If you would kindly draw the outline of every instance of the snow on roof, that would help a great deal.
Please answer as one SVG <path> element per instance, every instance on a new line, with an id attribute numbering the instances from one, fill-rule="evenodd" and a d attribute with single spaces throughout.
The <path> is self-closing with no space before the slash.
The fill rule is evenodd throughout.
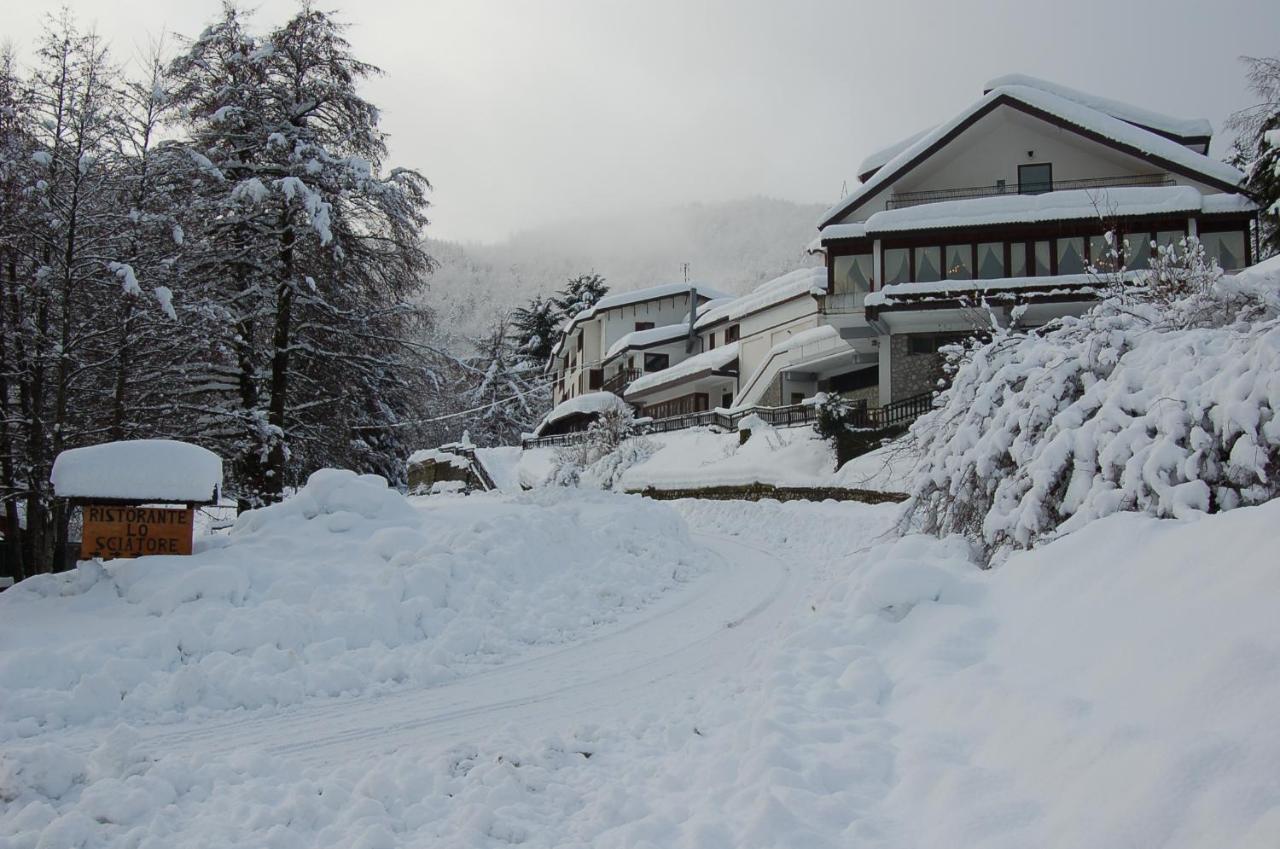
<path id="1" fill-rule="evenodd" d="M 1008 85 L 994 88 L 950 120 L 923 135 L 899 153 L 853 192 L 823 214 L 819 226 L 830 224 L 849 208 L 886 188 L 897 177 L 897 172 L 976 114 L 1000 98 L 1008 98 L 1051 114 L 1065 122 L 1146 154 L 1162 158 L 1195 174 L 1235 186 L 1244 182 L 1244 175 L 1233 167 L 1191 150 L 1179 143 L 1090 107 L 1041 89 L 1020 85 Z"/>
<path id="2" fill-rule="evenodd" d="M 408 458 L 407 465 L 412 466 L 428 462 L 444 465 L 445 464 L 461 469 L 466 469 L 470 467 L 470 462 L 465 458 L 452 452 L 440 449 L 424 449 L 413 452 Z"/>
<path id="3" fill-rule="evenodd" d="M 705 372 L 723 369 L 739 356 L 739 343 L 733 342 L 691 357 L 666 369 L 641 376 L 631 383 L 626 390 L 626 395 L 630 397 L 683 381 Z"/>
<path id="4" fill-rule="evenodd" d="M 580 323 L 588 320 L 603 312 L 648 301 L 685 294 L 691 289 L 696 289 L 697 296 L 714 300 L 730 297 L 724 293 L 704 284 L 693 282 L 671 283 L 607 295 L 588 308 L 580 312 L 565 322 L 561 328 L 561 339 L 557 341 L 552 350 L 552 357 L 560 352 L 565 338 Z"/>
<path id="5" fill-rule="evenodd" d="M 1015 73 L 1001 76 L 989 81 L 984 87 L 984 92 L 997 88 L 1011 86 L 1021 86 L 1040 90 L 1091 108 L 1128 123 L 1186 138 L 1210 137 L 1214 131 L 1210 122 L 1202 118 L 1180 118 L 1157 113 L 1144 108 L 1078 90 L 1049 81 L 1027 75 Z"/>
<path id="6" fill-rule="evenodd" d="M 857 222 L 858 223 L 834 224 L 828 225 L 820 229 L 819 243 L 824 240 L 842 238 L 861 238 L 867 234 L 867 227 L 865 222 Z"/>
<path id="7" fill-rule="evenodd" d="M 607 360 L 631 348 L 649 346 L 663 342 L 667 342 L 686 337 L 689 331 L 687 320 L 685 323 L 662 326 L 646 330 L 633 331 L 623 336 L 610 347 L 605 358 Z"/>
<path id="8" fill-rule="evenodd" d="M 700 329 L 725 320 L 734 320 L 743 316 L 778 304 L 808 293 L 819 287 L 824 291 L 826 286 L 826 269 L 822 265 L 795 270 L 760 285 L 752 291 L 700 316 L 696 323 L 696 328 Z"/>
<path id="9" fill-rule="evenodd" d="M 826 324 L 795 333 L 782 340 L 773 346 L 765 360 L 772 356 L 795 350 L 814 343 L 830 339 L 840 339 L 839 329 L 834 326 Z"/>
<path id="10" fill-rule="evenodd" d="M 106 443 L 61 452 L 55 460 L 50 478 L 57 497 L 116 499 L 156 502 L 217 502 L 223 475 L 221 457 L 208 450 L 192 444 L 167 439 L 141 439 Z"/>
<path id="11" fill-rule="evenodd" d="M 1097 277 L 1089 274 L 1071 274 L 1065 275 L 993 279 L 989 280 L 950 280 L 892 284 L 865 296 L 864 305 L 869 307 L 889 305 L 897 302 L 898 298 L 909 297 L 914 301 L 926 296 L 950 297 L 976 294 L 981 295 L 992 294 L 1012 289 L 1060 289 L 1065 291 L 1090 293 L 1099 281 Z M 1122 276 L 1131 280 L 1140 275 L 1141 271 L 1125 271 Z"/>
<path id="12" fill-rule="evenodd" d="M 610 392 L 597 391 L 581 395 L 565 400 L 559 404 L 548 413 L 534 430 L 534 434 L 538 435 L 548 426 L 556 422 L 574 415 L 598 413 L 606 410 L 627 407 L 626 403 L 616 395 Z"/>
<path id="13" fill-rule="evenodd" d="M 869 155 L 859 164 L 857 174 L 861 175 L 884 166 L 901 152 L 932 131 L 934 127 L 928 127 Z"/>
<path id="14" fill-rule="evenodd" d="M 1132 187 L 1058 191 L 1039 194 L 1016 194 L 939 202 L 877 212 L 866 221 L 866 232 L 873 233 L 997 224 L 1022 223 L 1200 211 L 1203 197 L 1197 189 L 1186 186 Z"/>
<path id="15" fill-rule="evenodd" d="M 1229 213 L 1235 212 L 1248 213 L 1255 212 L 1259 208 L 1254 201 L 1245 195 L 1219 193 L 1202 196 L 1202 202 L 1201 211 L 1208 214 Z"/>

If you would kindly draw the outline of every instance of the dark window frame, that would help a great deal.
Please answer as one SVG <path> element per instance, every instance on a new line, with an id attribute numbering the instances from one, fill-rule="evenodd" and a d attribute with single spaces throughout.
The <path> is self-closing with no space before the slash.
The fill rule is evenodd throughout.
<path id="1" fill-rule="evenodd" d="M 1027 163 L 1018 165 L 1018 193 L 1033 195 L 1047 193 L 1053 191 L 1053 168 L 1052 163 Z M 1030 181 L 1024 179 L 1023 174 L 1026 169 L 1048 169 L 1048 181 L 1042 180 Z M 1037 191 L 1028 191 L 1027 186 L 1036 187 Z"/>

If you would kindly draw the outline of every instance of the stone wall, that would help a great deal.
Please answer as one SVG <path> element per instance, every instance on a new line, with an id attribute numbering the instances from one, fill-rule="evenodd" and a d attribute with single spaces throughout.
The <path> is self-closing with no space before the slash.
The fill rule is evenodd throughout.
<path id="1" fill-rule="evenodd" d="M 898 334 L 890 337 L 890 379 L 891 401 L 896 401 L 935 390 L 940 379 L 944 376 L 942 355 L 936 352 L 927 354 L 911 354 L 910 349 L 910 335 Z"/>

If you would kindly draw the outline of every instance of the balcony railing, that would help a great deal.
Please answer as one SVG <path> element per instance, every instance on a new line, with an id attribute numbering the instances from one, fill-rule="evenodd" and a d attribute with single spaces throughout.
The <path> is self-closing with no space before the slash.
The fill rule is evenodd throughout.
<path id="1" fill-rule="evenodd" d="M 896 193 L 887 200 L 887 209 L 897 209 L 945 201 L 1022 194 L 1040 194 L 1051 191 L 1082 190 L 1113 187 L 1157 187 L 1174 185 L 1172 178 L 1164 174 L 1151 175 L 1137 175 L 1045 182 L 1041 181 L 1020 185 L 999 184 L 984 186 Z"/>
<path id="2" fill-rule="evenodd" d="M 622 396 L 625 387 L 645 373 L 640 370 L 636 369 L 622 369 L 616 374 L 608 378 L 604 381 L 602 386 L 603 390 Z"/>
<path id="3" fill-rule="evenodd" d="M 755 407 L 731 411 L 720 409 L 694 412 L 657 419 L 644 419 L 637 422 L 641 433 L 661 433 L 702 426 L 715 426 L 730 432 L 735 431 L 742 419 L 754 414 L 775 427 L 791 427 L 814 423 L 817 417 L 817 407 L 811 404 L 795 404 L 778 407 Z M 894 402 L 881 407 L 859 407 L 850 423 L 852 427 L 873 430 L 904 428 L 920 416 L 932 409 L 933 393 L 925 393 Z M 575 444 L 588 438 L 586 430 L 522 440 L 522 446 L 526 448 Z"/>

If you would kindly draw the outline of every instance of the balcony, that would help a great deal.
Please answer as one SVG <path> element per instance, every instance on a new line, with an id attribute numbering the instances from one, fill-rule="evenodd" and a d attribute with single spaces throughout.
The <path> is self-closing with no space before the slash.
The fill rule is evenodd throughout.
<path id="1" fill-rule="evenodd" d="M 1136 175 L 1034 183 L 1023 185 L 1021 192 L 1018 185 L 1000 184 L 985 186 L 896 193 L 887 200 L 887 209 L 897 209 L 946 201 L 1024 194 L 1040 194 L 1051 191 L 1083 190 L 1114 187 L 1161 187 L 1174 185 L 1173 178 L 1163 174 L 1151 175 Z"/>
<path id="2" fill-rule="evenodd" d="M 617 395 L 621 397 L 627 385 L 644 374 L 641 370 L 635 369 L 623 369 L 603 382 L 602 389 Z"/>

